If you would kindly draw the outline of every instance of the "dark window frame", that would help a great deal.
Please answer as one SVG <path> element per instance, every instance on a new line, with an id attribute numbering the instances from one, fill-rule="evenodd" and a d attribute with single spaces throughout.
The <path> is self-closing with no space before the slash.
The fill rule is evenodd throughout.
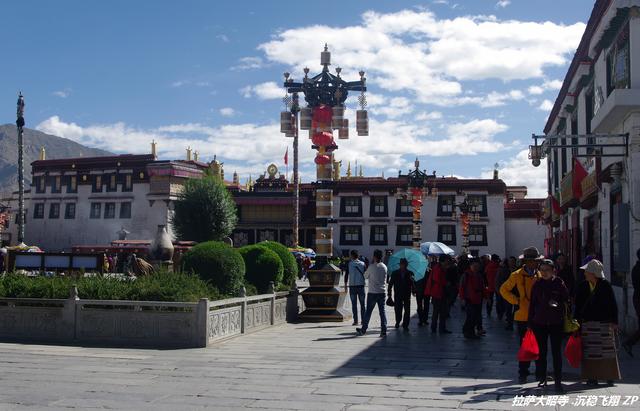
<path id="1" fill-rule="evenodd" d="M 410 199 L 399 198 L 397 199 L 396 200 L 396 211 L 395 216 L 398 217 L 411 217 L 413 216 L 413 212 Z M 402 207 L 408 207 L 410 210 L 406 212 L 402 212 Z M 402 205 L 403 201 L 407 203 L 407 205 Z"/>
<path id="2" fill-rule="evenodd" d="M 35 203 L 34 208 L 33 219 L 44 219 L 44 212 L 45 204 L 43 203 Z M 17 217 L 19 214 L 18 212 Z"/>
<path id="3" fill-rule="evenodd" d="M 362 217 L 362 196 L 344 196 L 340 198 L 340 217 Z M 358 207 L 356 212 L 351 211 L 347 211 L 347 206 L 352 207 Z M 355 200 L 355 205 L 347 205 L 347 201 L 352 201 L 350 200 Z"/>
<path id="4" fill-rule="evenodd" d="M 340 225 L 340 245 L 363 245 L 362 232 L 362 225 Z M 347 229 L 356 229 L 358 236 L 357 240 L 350 239 L 352 240 L 347 240 L 346 237 L 347 233 Z"/>
<path id="5" fill-rule="evenodd" d="M 104 182 L 102 178 L 102 175 L 94 175 L 93 178 L 92 188 L 92 192 L 97 193 L 99 193 L 103 192 Z"/>
<path id="6" fill-rule="evenodd" d="M 65 179 L 66 187 L 67 187 L 66 192 L 69 193 L 77 193 L 78 183 L 78 181 L 77 176 L 73 175 Z M 75 181 L 75 184 L 72 183 Z"/>
<path id="7" fill-rule="evenodd" d="M 39 194 L 47 192 L 46 191 L 46 177 L 44 176 L 38 176 L 34 178 L 35 192 Z"/>
<path id="8" fill-rule="evenodd" d="M 114 202 L 107 202 L 105 203 L 104 212 L 104 219 L 115 219 L 116 213 L 116 203 Z"/>
<path id="9" fill-rule="evenodd" d="M 387 245 L 388 243 L 388 233 L 387 226 L 385 225 L 371 225 L 370 228 L 370 245 Z M 383 230 L 383 240 L 376 240 L 375 237 L 376 232 L 374 231 L 378 228 L 382 228 Z"/>
<path id="10" fill-rule="evenodd" d="M 102 210 L 102 203 L 93 202 L 91 203 L 90 204 L 90 219 L 99 219 L 101 218 Z"/>
<path id="11" fill-rule="evenodd" d="M 472 246 L 487 246 L 488 244 L 487 231 L 487 225 L 479 225 L 475 224 L 477 225 L 470 225 L 469 228 L 469 245 Z M 482 239 L 479 241 L 473 241 L 471 240 L 472 232 L 473 230 L 477 229 L 480 228 L 481 230 Z"/>
<path id="12" fill-rule="evenodd" d="M 408 246 L 413 245 L 413 225 L 397 225 L 396 236 L 396 245 L 399 246 Z M 402 240 L 401 237 L 407 234 L 401 233 L 401 227 L 403 231 L 404 230 L 408 228 L 409 236 L 409 240 L 405 241 Z"/>
<path id="13" fill-rule="evenodd" d="M 122 192 L 129 192 L 133 191 L 133 174 L 128 173 L 123 175 L 122 182 Z M 129 178 L 128 185 L 127 182 L 127 178 Z"/>
<path id="14" fill-rule="evenodd" d="M 77 208 L 75 203 L 66 203 L 65 206 L 65 211 L 64 218 L 67 219 L 75 219 L 76 212 L 76 208 Z"/>
<path id="15" fill-rule="evenodd" d="M 48 218 L 51 219 L 59 219 L 60 217 L 60 203 L 50 203 Z"/>
<path id="16" fill-rule="evenodd" d="M 482 206 L 482 211 L 478 214 L 482 217 L 486 217 L 488 216 L 487 203 L 487 195 L 485 194 L 469 194 L 468 196 L 467 194 L 467 199 L 470 203 L 474 198 L 479 198 Z"/>
<path id="17" fill-rule="evenodd" d="M 438 195 L 437 206 L 437 216 L 442 217 L 451 217 L 455 210 L 455 206 L 456 196 L 452 194 L 453 195 Z M 445 200 L 451 201 L 451 211 L 443 211 L 443 207 L 445 204 Z"/>
<path id="18" fill-rule="evenodd" d="M 121 204 L 120 202 L 119 218 L 122 219 L 129 219 L 131 218 L 132 204 L 131 202 L 122 202 Z M 124 213 L 124 210 L 128 210 L 128 213 Z M 125 209 L 125 205 L 129 208 L 127 209 L 126 207 Z"/>
<path id="19" fill-rule="evenodd" d="M 118 189 L 118 181 L 117 174 L 113 173 L 109 173 L 104 176 L 107 178 L 106 191 L 107 192 L 116 192 Z"/>
<path id="20" fill-rule="evenodd" d="M 62 191 L 63 179 L 61 175 L 56 175 L 58 176 L 52 176 L 51 185 L 51 193 L 61 193 Z"/>
<path id="21" fill-rule="evenodd" d="M 371 196 L 370 199 L 370 217 L 388 217 L 388 200 L 387 196 Z M 383 211 L 376 211 L 376 206 L 375 201 L 381 199 L 382 199 L 384 203 Z"/>
<path id="22" fill-rule="evenodd" d="M 453 246 L 457 245 L 457 238 L 456 225 L 454 224 L 440 224 L 442 225 L 438 225 L 438 235 L 437 233 L 438 242 L 441 242 L 446 245 Z M 452 240 L 448 241 L 443 238 L 444 234 L 451 234 L 452 236 Z M 452 233 L 445 233 L 445 228 L 450 229 L 448 228 L 452 228 Z"/>

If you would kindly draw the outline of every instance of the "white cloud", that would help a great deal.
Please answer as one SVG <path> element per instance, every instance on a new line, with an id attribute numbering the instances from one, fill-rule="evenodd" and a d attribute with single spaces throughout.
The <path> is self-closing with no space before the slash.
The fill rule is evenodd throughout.
<path id="1" fill-rule="evenodd" d="M 261 83 L 256 85 L 243 87 L 239 92 L 246 98 L 257 97 L 262 100 L 274 99 L 278 99 L 283 97 L 285 93 L 284 88 L 279 86 L 275 82 L 271 81 L 269 82 Z"/>
<path id="2" fill-rule="evenodd" d="M 505 8 L 511 4 L 511 1 L 509 0 L 500 0 L 496 3 L 496 7 Z"/>
<path id="3" fill-rule="evenodd" d="M 225 117 L 233 117 L 236 113 L 236 112 L 233 108 L 229 107 L 224 107 L 219 110 L 220 115 L 224 116 Z"/>
<path id="4" fill-rule="evenodd" d="M 544 81 L 541 85 L 536 85 L 530 86 L 527 90 L 529 94 L 534 95 L 539 95 L 547 91 L 558 90 L 562 87 L 563 81 L 555 79 L 557 80 L 548 80 Z"/>
<path id="5" fill-rule="evenodd" d="M 327 41 L 333 54 L 334 64 L 349 68 L 343 71 L 345 78 L 355 77 L 358 69 L 367 68 L 370 81 L 387 91 L 412 93 L 418 102 L 453 106 L 463 93 L 461 81 L 496 78 L 504 81 L 544 77 L 544 67 L 565 65 L 574 50 L 585 28 L 583 22 L 568 26 L 549 22 L 525 22 L 513 20 L 502 20 L 489 16 L 468 16 L 451 19 L 439 19 L 430 11 L 404 10 L 396 13 L 383 14 L 369 11 L 363 14 L 361 24 L 343 27 L 315 25 L 284 30 L 276 34 L 272 40 L 259 46 L 269 61 L 285 64 L 300 70 L 303 66 L 316 67 L 321 44 Z M 471 99 L 464 104 L 476 104 L 477 100 Z"/>
<path id="6" fill-rule="evenodd" d="M 239 59 L 237 65 L 230 68 L 233 70 L 242 70 L 259 69 L 264 67 L 264 62 L 262 58 L 253 56 L 254 57 L 244 57 Z"/>
<path id="7" fill-rule="evenodd" d="M 371 109 L 372 114 L 384 115 L 390 118 L 395 118 L 411 113 L 414 109 L 414 107 L 410 101 L 405 97 L 393 97 L 383 104 L 377 105 L 373 105 Z"/>
<path id="8" fill-rule="evenodd" d="M 551 100 L 547 99 L 545 99 L 538 107 L 539 110 L 543 111 L 548 112 L 552 109 L 554 104 Z"/>
<path id="9" fill-rule="evenodd" d="M 547 170 L 546 159 L 542 160 L 540 167 L 533 167 L 528 157 L 528 150 L 520 150 L 516 156 L 502 163 L 499 172 L 500 178 L 508 185 L 518 185 L 527 186 L 528 198 L 543 198 L 547 196 Z M 493 171 L 486 171 L 482 173 L 482 178 L 491 178 Z"/>
<path id="10" fill-rule="evenodd" d="M 416 120 L 423 121 L 439 120 L 443 118 L 443 116 L 441 112 L 435 111 L 433 112 L 428 112 L 430 113 L 424 112 L 420 113 L 416 116 L 415 117 Z"/>
<path id="11" fill-rule="evenodd" d="M 230 40 L 228 36 L 224 34 L 218 34 L 220 35 L 216 35 L 216 38 L 220 40 L 225 43 L 228 43 Z"/>
<path id="12" fill-rule="evenodd" d="M 545 91 L 543 87 L 534 85 L 535 86 L 530 86 L 528 89 L 528 93 L 532 95 L 539 95 L 543 93 Z"/>
<path id="13" fill-rule="evenodd" d="M 186 86 L 205 87 L 209 87 L 211 85 L 210 82 L 206 81 L 181 80 L 180 80 L 172 82 L 170 87 L 177 88 L 178 88 Z"/>
<path id="14" fill-rule="evenodd" d="M 211 126 L 198 123 L 175 124 L 158 127 L 154 129 L 141 129 L 121 123 L 91 125 L 84 127 L 77 124 L 64 122 L 57 116 L 53 116 L 36 126 L 38 130 L 70 139 L 82 144 L 118 153 L 144 153 L 149 151 L 146 142 L 157 141 L 160 158 L 179 159 L 184 157 L 184 150 L 189 146 L 199 151 L 202 161 L 210 160 L 215 154 L 229 166 L 228 170 L 236 169 L 245 173 L 261 173 L 270 162 L 279 163 L 290 140 L 279 133 L 278 124 L 257 125 L 248 123 L 242 124 Z M 506 149 L 505 145 L 494 139 L 496 135 L 507 130 L 507 126 L 490 119 L 476 119 L 466 122 L 453 123 L 446 126 L 441 137 L 432 137 L 428 128 L 421 125 L 392 120 L 379 121 L 370 119 L 370 136 L 358 137 L 352 124 L 349 140 L 336 140 L 340 147 L 336 158 L 346 161 L 358 159 L 358 163 L 369 169 L 406 169 L 415 156 L 471 156 L 483 153 L 493 153 Z M 314 160 L 315 152 L 303 138 L 300 147 L 300 162 L 304 179 L 315 178 Z M 247 150 L 248 141 L 251 145 L 251 150 Z M 132 146 L 132 140 L 140 143 Z"/>
<path id="15" fill-rule="evenodd" d="M 62 98 L 66 98 L 71 94 L 72 90 L 71 88 L 66 88 L 52 92 L 52 95 Z"/>

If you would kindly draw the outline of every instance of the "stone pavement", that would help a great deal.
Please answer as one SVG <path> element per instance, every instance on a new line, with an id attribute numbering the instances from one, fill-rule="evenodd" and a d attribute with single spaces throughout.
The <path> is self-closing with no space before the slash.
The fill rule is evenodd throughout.
<path id="1" fill-rule="evenodd" d="M 384 340 L 378 337 L 378 320 L 375 312 L 370 334 L 357 338 L 351 324 L 287 324 L 236 338 L 205 349 L 169 350 L 126 349 L 10 344 L 0 344 L 0 410 L 116 409 L 137 410 L 189 410 L 193 409 L 240 410 L 266 409 L 325 410 L 510 409 L 515 395 L 553 395 L 553 391 L 538 390 L 532 381 L 523 388 L 517 384 L 515 354 L 517 345 L 514 333 L 506 331 L 495 318 L 485 319 L 488 336 L 479 341 L 465 341 L 460 334 L 463 313 L 455 306 L 449 328 L 455 333 L 450 335 L 431 334 L 430 328 L 417 328 L 415 316 L 409 333 L 392 329 Z M 578 372 L 565 365 L 566 385 L 571 404 L 581 395 L 640 395 L 640 361 L 620 353 L 624 381 L 611 388 L 603 387 L 591 390 L 576 382 Z M 532 403 L 527 409 L 571 409 L 571 406 L 536 406 Z M 639 409 L 637 403 L 633 406 L 618 408 Z M 387 309 L 388 317 L 392 318 L 392 309 Z"/>

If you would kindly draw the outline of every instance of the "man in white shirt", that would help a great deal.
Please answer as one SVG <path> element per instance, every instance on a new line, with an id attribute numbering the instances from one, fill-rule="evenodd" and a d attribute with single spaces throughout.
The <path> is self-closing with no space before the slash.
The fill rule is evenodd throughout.
<path id="1" fill-rule="evenodd" d="M 378 306 L 381 324 L 380 338 L 386 336 L 387 323 L 385 309 L 385 301 L 387 277 L 387 268 L 385 264 L 381 262 L 382 258 L 382 250 L 374 250 L 373 262 L 363 275 L 368 281 L 368 292 L 366 302 L 366 311 L 363 317 L 362 327 L 355 329 L 358 335 L 365 335 L 373 311 L 376 305 Z"/>

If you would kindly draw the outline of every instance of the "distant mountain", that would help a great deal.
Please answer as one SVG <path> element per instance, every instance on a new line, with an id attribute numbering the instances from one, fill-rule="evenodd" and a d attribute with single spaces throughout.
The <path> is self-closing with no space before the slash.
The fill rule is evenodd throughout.
<path id="1" fill-rule="evenodd" d="M 112 153 L 103 150 L 86 147 L 71 140 L 43 133 L 36 130 L 25 128 L 23 133 L 24 143 L 24 167 L 25 189 L 28 189 L 31 181 L 31 163 L 39 158 L 40 149 L 44 146 L 46 153 L 46 159 L 55 159 L 77 157 L 91 157 L 112 155 Z M 13 124 L 0 125 L 0 194 L 6 194 L 18 189 L 17 176 L 18 151 L 17 146 L 17 127 Z"/>

